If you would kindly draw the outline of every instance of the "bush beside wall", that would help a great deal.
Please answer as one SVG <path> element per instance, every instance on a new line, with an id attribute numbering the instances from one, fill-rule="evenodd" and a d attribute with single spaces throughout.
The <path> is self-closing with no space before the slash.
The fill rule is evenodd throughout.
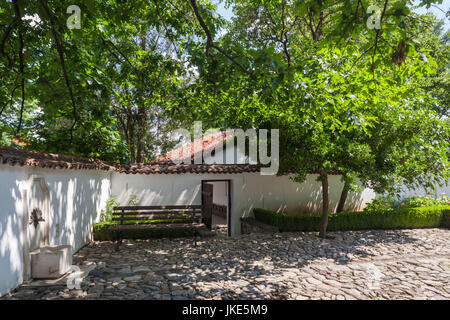
<path id="1" fill-rule="evenodd" d="M 122 238 L 131 239 L 139 239 L 162 238 L 167 237 L 171 238 L 180 237 L 193 236 L 193 232 L 190 230 L 177 230 L 164 229 L 162 230 L 122 230 Z M 120 224 L 120 221 L 110 221 L 106 222 L 102 222 L 94 224 L 93 231 L 95 241 L 112 241 L 116 240 L 117 232 L 107 229 L 111 226 Z M 177 223 L 184 223 L 188 221 L 184 220 L 153 220 L 151 221 L 143 221 L 137 222 L 129 221 L 123 223 L 125 224 L 144 224 Z"/>
<path id="2" fill-rule="evenodd" d="M 450 209 L 446 209 L 443 214 L 442 221 L 441 220 L 441 225 L 446 228 L 450 228 Z"/>
<path id="3" fill-rule="evenodd" d="M 384 210 L 365 212 L 346 212 L 329 215 L 328 231 L 347 230 L 382 229 L 416 228 L 450 226 L 450 206 L 433 206 L 431 207 L 403 208 L 392 210 Z M 289 216 L 285 214 L 258 208 L 254 208 L 255 219 L 267 224 L 278 227 L 281 232 L 298 231 L 319 231 L 321 220 L 321 216 Z"/>

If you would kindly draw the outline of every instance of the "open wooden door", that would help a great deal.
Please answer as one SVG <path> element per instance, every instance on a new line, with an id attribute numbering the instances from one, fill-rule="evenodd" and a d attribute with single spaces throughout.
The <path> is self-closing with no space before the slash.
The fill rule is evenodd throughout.
<path id="1" fill-rule="evenodd" d="M 203 212 L 202 210 L 203 221 L 208 228 L 211 229 L 212 220 L 213 198 L 213 185 L 202 181 L 202 198 Z"/>

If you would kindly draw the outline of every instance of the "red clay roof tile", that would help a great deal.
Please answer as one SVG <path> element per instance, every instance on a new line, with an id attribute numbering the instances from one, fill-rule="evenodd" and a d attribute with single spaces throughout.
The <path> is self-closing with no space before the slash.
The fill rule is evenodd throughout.
<path id="1" fill-rule="evenodd" d="M 242 164 L 175 164 L 170 161 L 155 161 L 145 164 L 137 164 L 131 165 L 108 162 L 96 159 L 37 152 L 23 150 L 11 147 L 0 146 L 0 164 L 36 167 L 54 169 L 86 169 L 112 171 L 129 174 L 171 174 L 194 173 L 198 174 L 211 173 L 219 174 L 253 172 L 259 172 L 259 167 L 254 165 Z"/>

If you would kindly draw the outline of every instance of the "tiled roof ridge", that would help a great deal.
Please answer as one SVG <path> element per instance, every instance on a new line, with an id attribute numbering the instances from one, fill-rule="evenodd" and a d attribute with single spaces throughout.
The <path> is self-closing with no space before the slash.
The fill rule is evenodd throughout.
<path id="1" fill-rule="evenodd" d="M 17 152 L 27 154 L 33 155 L 50 157 L 59 158 L 67 158 L 85 160 L 93 162 L 95 161 L 100 162 L 106 162 L 104 161 L 99 159 L 84 157 L 79 156 L 67 155 L 51 153 L 42 152 L 36 151 L 26 150 L 14 147 L 6 146 L 0 146 L 0 154 L 2 153 L 1 150 L 8 150 L 13 152 Z"/>
<path id="2" fill-rule="evenodd" d="M 192 173 L 230 173 L 259 172 L 259 167 L 255 165 L 243 164 L 176 164 L 171 161 L 152 161 L 145 164 L 121 164 L 112 162 L 108 162 L 97 159 L 63 155 L 31 151 L 5 146 L 0 146 L 0 164 L 27 166 L 54 169 L 89 169 L 111 171 L 115 171 L 120 173 L 145 174 L 169 174 Z"/>
<path id="3" fill-rule="evenodd" d="M 0 146 L 0 164 L 18 165 L 23 166 L 25 165 L 35 167 L 61 169 L 90 169 L 113 170 L 115 169 L 115 165 L 111 163 L 97 159 L 49 153 L 39 152 L 26 150 L 5 146 Z"/>
<path id="4" fill-rule="evenodd" d="M 156 158 L 156 161 L 171 161 L 173 155 L 178 157 L 182 157 L 186 149 L 188 150 L 192 161 L 194 160 L 196 154 L 196 150 L 195 146 L 201 142 L 201 150 L 197 153 L 202 153 L 205 151 L 209 151 L 214 148 L 217 144 L 226 142 L 229 138 L 230 139 L 234 137 L 233 130 L 222 130 L 203 137 L 195 140 L 185 145 L 167 152 L 167 153 Z"/>

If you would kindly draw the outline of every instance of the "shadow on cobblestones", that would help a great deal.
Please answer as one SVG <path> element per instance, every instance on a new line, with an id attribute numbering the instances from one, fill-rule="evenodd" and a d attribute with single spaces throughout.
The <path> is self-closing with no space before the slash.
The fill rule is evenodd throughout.
<path id="1" fill-rule="evenodd" d="M 337 232 L 329 233 L 336 237 L 331 240 L 323 240 L 317 237 L 316 233 L 285 233 L 270 235 L 248 235 L 231 238 L 221 236 L 200 240 L 196 248 L 190 239 L 125 240 L 119 252 L 114 251 L 114 242 L 93 242 L 74 255 L 74 265 L 96 264 L 96 268 L 84 279 L 81 290 L 70 291 L 66 288 L 51 288 L 20 289 L 12 297 L 39 299 L 200 299 L 291 299 L 296 297 L 315 298 L 326 298 L 329 291 L 335 299 L 349 290 L 352 297 L 363 298 L 371 298 L 370 293 L 354 292 L 352 286 L 360 289 L 364 287 L 365 276 L 355 263 L 374 261 L 379 258 L 392 259 L 413 254 L 436 253 L 446 245 L 442 238 L 448 237 L 448 231 L 425 230 L 378 230 Z"/>

